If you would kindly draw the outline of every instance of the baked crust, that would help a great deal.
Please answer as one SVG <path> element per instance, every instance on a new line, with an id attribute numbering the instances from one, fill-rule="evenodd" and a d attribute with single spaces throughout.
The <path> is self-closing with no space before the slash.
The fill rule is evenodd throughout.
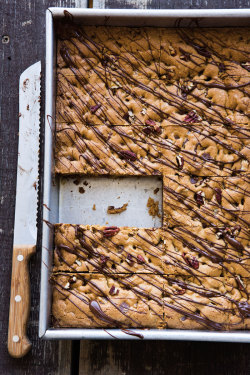
<path id="1" fill-rule="evenodd" d="M 125 228 L 61 224 L 55 225 L 55 248 L 52 280 L 54 287 L 52 311 L 56 327 L 145 327 L 195 329 L 249 329 L 250 306 L 249 302 L 250 259 L 249 236 L 250 206 L 249 189 L 250 133 L 249 119 L 250 109 L 249 89 L 250 73 L 249 56 L 250 48 L 245 35 L 250 33 L 247 28 L 199 29 L 132 28 L 108 27 L 77 27 L 68 20 L 58 31 L 57 50 L 57 75 L 55 173 L 66 175 L 74 174 L 123 176 L 130 175 L 163 175 L 163 225 L 161 229 Z"/>
<path id="2" fill-rule="evenodd" d="M 246 40 L 247 29 L 159 29 L 145 28 L 134 29 L 114 27 L 86 27 L 78 29 L 68 26 L 58 34 L 57 61 L 57 86 L 56 117 L 57 127 L 56 172 L 65 174 L 76 173 L 123 175 L 132 174 L 152 174 L 158 171 L 173 174 L 176 167 L 176 155 L 182 156 L 185 172 L 205 176 L 230 176 L 232 172 L 245 173 L 249 171 L 250 150 L 249 145 L 249 81 L 250 75 L 247 57 L 249 50 Z M 128 168 L 120 162 L 120 151 L 127 146 L 135 150 L 141 168 Z M 153 128 L 161 129 L 162 135 L 152 130 L 151 135 L 142 132 L 153 123 Z M 111 127 L 115 125 L 120 127 L 125 135 L 122 140 Z M 96 168 L 97 159 L 108 165 L 107 169 Z M 170 137 L 174 126 L 176 126 L 174 139 Z M 99 125 L 102 138 L 96 134 Z M 116 137 L 116 148 L 111 147 Z M 118 165 L 112 165 L 112 160 L 116 161 Z M 229 32 L 230 38 L 224 37 Z M 146 168 L 141 166 L 146 162 Z M 128 126 L 127 130 L 121 127 Z"/>
<path id="3" fill-rule="evenodd" d="M 241 309 L 246 301 L 246 292 L 250 293 L 249 280 L 245 279 L 241 280 L 244 285 L 245 291 L 239 291 L 235 280 L 231 278 L 216 278 L 172 277 L 172 275 L 165 275 L 161 277 L 157 275 L 143 274 L 132 275 L 128 274 L 105 275 L 99 274 L 74 274 L 60 273 L 54 275 L 51 280 L 54 285 L 52 312 L 55 326 L 60 327 L 82 327 L 86 328 L 99 327 L 136 328 L 155 327 L 160 328 L 201 329 L 207 328 L 214 329 L 236 329 L 249 328 L 249 319 L 243 321 Z"/>

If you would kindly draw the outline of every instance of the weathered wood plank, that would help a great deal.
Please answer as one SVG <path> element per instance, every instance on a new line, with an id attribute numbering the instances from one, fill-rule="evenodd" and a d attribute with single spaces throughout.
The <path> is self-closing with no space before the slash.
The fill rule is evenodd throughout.
<path id="1" fill-rule="evenodd" d="M 94 7 L 109 8 L 131 8 L 136 9 L 136 8 L 167 9 L 203 9 L 209 9 L 216 8 L 214 9 L 223 8 L 250 8 L 250 0 L 173 0 L 111 0 L 94 0 Z"/>
<path id="2" fill-rule="evenodd" d="M 7 354 L 7 326 L 8 320 L 13 228 L 14 218 L 15 190 L 17 151 L 18 129 L 18 82 L 21 72 L 33 63 L 41 59 L 44 72 L 45 28 L 45 9 L 50 6 L 85 6 L 85 0 L 12 0 L 2 0 L 0 4 L 1 24 L 1 36 L 7 35 L 11 38 L 8 44 L 0 43 L 0 54 L 1 58 L 0 73 L 0 148 L 1 152 L 0 163 L 0 237 L 2 257 L 3 261 L 1 266 L 0 279 L 0 294 L 1 298 L 0 319 L 0 372 L 6 375 L 32 374 L 63 375 L 69 375 L 71 371 L 75 372 L 77 367 L 71 366 L 71 342 L 44 342 L 38 339 L 39 286 L 40 282 L 40 263 L 39 242 L 37 253 L 30 265 L 31 277 L 31 312 L 28 333 L 33 345 L 32 351 L 24 358 L 19 360 L 13 359 Z M 95 342 L 83 341 L 81 345 L 80 368 L 80 374 L 139 374 L 161 374 L 165 373 L 188 374 L 217 374 L 244 375 L 250 373 L 250 365 L 248 359 L 248 346 L 244 345 L 197 343 L 159 342 Z M 129 7 L 174 8 L 239 8 L 250 7 L 250 0 L 146 0 L 98 0 L 94 0 L 94 7 L 121 8 Z M 44 76 L 42 86 L 42 109 L 44 106 Z"/>
<path id="3" fill-rule="evenodd" d="M 212 343 L 161 341 L 151 341 L 145 342 L 136 340 L 132 342 L 115 340 L 113 341 L 81 341 L 80 368 L 79 375 L 136 375 L 140 374 L 147 375 L 162 375 L 166 374 L 185 375 L 208 375 L 212 374 L 219 375 L 247 375 L 250 371 L 250 364 L 248 358 L 250 348 L 246 345 L 222 343 Z"/>
<path id="4" fill-rule="evenodd" d="M 45 11 L 48 6 L 72 6 L 76 2 L 72 0 L 51 1 L 47 0 L 27 1 L 23 0 L 15 1 L 2 0 L 0 4 L 1 24 L 1 36 L 9 36 L 9 43 L 0 43 L 1 68 L 0 91 L 1 110 L 0 117 L 0 148 L 1 152 L 0 163 L 0 236 L 2 261 L 0 276 L 0 296 L 1 300 L 0 317 L 0 373 L 5 375 L 46 374 L 54 375 L 58 374 L 69 375 L 71 366 L 71 343 L 45 342 L 38 338 L 39 291 L 40 285 L 40 241 L 38 241 L 38 249 L 30 264 L 31 288 L 31 311 L 28 329 L 28 336 L 32 342 L 32 350 L 26 357 L 17 360 L 10 357 L 7 351 L 7 336 L 10 290 L 13 227 L 14 221 L 16 170 L 18 134 L 18 89 L 19 77 L 23 70 L 38 60 L 42 60 L 43 77 L 42 82 L 42 110 L 44 105 L 44 76 L 45 28 Z M 45 120 L 42 116 L 41 123 Z M 41 233 L 39 227 L 39 238 Z"/>

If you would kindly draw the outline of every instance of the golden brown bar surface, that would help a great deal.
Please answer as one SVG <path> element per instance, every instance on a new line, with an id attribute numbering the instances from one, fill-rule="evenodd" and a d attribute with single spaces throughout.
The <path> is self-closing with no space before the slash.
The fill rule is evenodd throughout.
<path id="1" fill-rule="evenodd" d="M 126 176 L 160 175 L 163 179 L 163 228 L 142 228 L 87 226 L 68 224 L 56 224 L 55 229 L 54 267 L 51 280 L 54 287 L 52 312 L 55 327 L 111 327 L 124 328 L 135 327 L 228 330 L 249 328 L 250 237 L 249 232 L 250 212 L 249 173 L 250 145 L 249 106 L 250 57 L 249 28 L 188 29 L 97 27 L 77 27 L 69 19 L 57 31 L 57 76 L 55 172 L 62 175 Z"/>

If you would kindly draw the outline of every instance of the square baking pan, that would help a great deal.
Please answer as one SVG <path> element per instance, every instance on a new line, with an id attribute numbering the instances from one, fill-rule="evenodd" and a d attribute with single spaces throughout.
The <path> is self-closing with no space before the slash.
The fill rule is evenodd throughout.
<path id="1" fill-rule="evenodd" d="M 62 183 L 61 179 L 54 176 L 54 132 L 56 76 L 56 54 L 55 21 L 63 20 L 66 10 L 73 16 L 75 21 L 85 25 L 130 26 L 174 27 L 179 24 L 183 27 L 197 26 L 202 27 L 245 27 L 250 25 L 250 9 L 181 10 L 131 10 L 121 9 L 117 10 L 85 9 L 49 8 L 46 14 L 46 86 L 45 133 L 44 169 L 43 184 L 44 188 L 43 205 L 43 220 L 41 274 L 40 312 L 39 327 L 39 336 L 44 339 L 110 339 L 114 337 L 120 339 L 138 339 L 137 337 L 126 334 L 119 329 L 111 329 L 51 328 L 51 306 L 52 298 L 49 280 L 53 262 L 53 226 L 47 224 L 60 222 L 61 201 L 66 202 L 62 198 Z M 188 340 L 234 342 L 250 342 L 250 331 L 221 331 L 161 329 L 147 329 L 143 330 L 133 329 L 133 332 L 141 333 L 145 339 L 156 340 Z M 63 209 L 67 209 L 67 204 Z"/>

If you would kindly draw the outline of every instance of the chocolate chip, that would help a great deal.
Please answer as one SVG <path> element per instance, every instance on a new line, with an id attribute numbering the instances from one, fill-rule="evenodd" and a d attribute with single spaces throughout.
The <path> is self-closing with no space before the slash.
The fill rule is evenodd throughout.
<path id="1" fill-rule="evenodd" d="M 130 267 L 131 265 L 131 268 L 134 264 L 133 257 L 129 254 L 128 253 L 126 260 Z"/>
<path id="2" fill-rule="evenodd" d="M 220 63 L 218 64 L 219 72 L 225 72 L 226 70 L 226 68 L 224 64 L 222 63 Z"/>
<path id="3" fill-rule="evenodd" d="M 128 122 L 129 122 L 129 115 L 130 114 L 126 113 L 121 117 Z"/>
<path id="4" fill-rule="evenodd" d="M 196 184 L 198 182 L 199 178 L 196 176 L 190 176 L 190 181 L 192 184 Z"/>
<path id="5" fill-rule="evenodd" d="M 201 207 L 199 206 L 204 205 L 205 201 L 204 203 L 204 193 L 201 191 L 197 192 L 196 192 L 194 196 L 194 197 L 196 201 L 198 206 Z"/>
<path id="6" fill-rule="evenodd" d="M 148 126 L 147 126 L 145 127 L 144 127 L 142 131 L 147 135 L 150 135 L 151 134 L 153 130 L 152 127 Z"/>
<path id="7" fill-rule="evenodd" d="M 85 191 L 86 190 L 82 187 L 79 187 L 79 193 L 83 194 Z"/>
<path id="8" fill-rule="evenodd" d="M 105 267 L 107 262 L 109 258 L 109 257 L 102 255 L 101 254 L 100 259 L 101 267 Z"/>
<path id="9" fill-rule="evenodd" d="M 202 156 L 203 159 L 208 161 L 212 159 L 209 153 L 203 153 Z"/>
<path id="10" fill-rule="evenodd" d="M 182 156 L 178 155 L 176 157 L 177 165 L 180 170 L 182 170 L 184 165 L 184 160 Z"/>

